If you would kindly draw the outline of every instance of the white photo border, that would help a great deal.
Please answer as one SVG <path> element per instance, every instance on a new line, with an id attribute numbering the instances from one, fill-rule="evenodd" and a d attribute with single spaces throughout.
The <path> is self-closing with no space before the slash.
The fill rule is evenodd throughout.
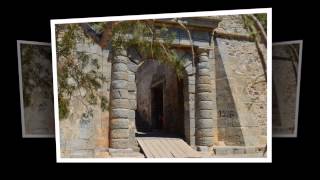
<path id="1" fill-rule="evenodd" d="M 292 40 L 290 41 L 276 42 L 272 44 L 275 45 L 282 45 L 295 44 L 299 44 L 299 52 L 298 73 L 297 71 L 298 77 L 297 82 L 296 97 L 295 116 L 295 123 L 294 132 L 289 134 L 273 134 L 273 137 L 278 138 L 297 138 L 298 136 L 298 128 L 299 110 L 300 92 L 301 74 L 302 59 L 303 45 L 303 40 Z"/>
<path id="2" fill-rule="evenodd" d="M 18 64 L 19 82 L 20 103 L 21 122 L 22 132 L 22 137 L 25 138 L 54 138 L 55 136 L 55 134 L 30 134 L 26 133 L 25 121 L 24 112 L 24 107 L 23 84 L 22 71 L 21 52 L 21 44 L 38 45 L 51 47 L 51 44 L 46 42 L 31 41 L 21 40 L 17 40 L 17 46 Z"/>
<path id="3" fill-rule="evenodd" d="M 56 150 L 57 163 L 66 162 L 74 162 L 83 163 L 87 162 L 96 163 L 119 163 L 124 162 L 128 163 L 169 162 L 175 163 L 182 162 L 201 162 L 205 163 L 220 162 L 226 163 L 230 162 L 237 163 L 249 163 L 253 162 L 264 163 L 272 163 L 272 120 L 271 122 L 272 114 L 272 85 L 271 81 L 272 77 L 272 30 L 272 8 L 260 8 L 256 9 L 227 10 L 217 11 L 186 12 L 178 13 L 156 14 L 141 15 L 119 16 L 88 18 L 60 19 L 53 19 L 50 21 L 51 29 L 51 34 L 53 77 L 54 103 L 55 118 Z M 252 14 L 256 14 L 259 13 L 266 13 L 267 15 L 267 77 L 270 81 L 267 81 L 267 148 L 268 146 L 267 157 L 251 158 L 252 157 L 240 158 L 153 158 L 102 158 L 61 158 L 60 145 L 60 133 L 59 118 L 57 73 L 56 48 L 56 44 L 55 25 L 60 24 L 85 23 L 90 22 L 101 22 L 125 20 L 159 19 L 165 18 L 186 17 L 216 16 L 221 15 L 229 15 Z"/>

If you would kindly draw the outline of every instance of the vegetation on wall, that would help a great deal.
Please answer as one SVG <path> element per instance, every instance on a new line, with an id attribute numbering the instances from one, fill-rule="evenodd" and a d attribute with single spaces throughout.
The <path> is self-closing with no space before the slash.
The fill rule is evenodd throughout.
<path id="1" fill-rule="evenodd" d="M 23 94 L 24 106 L 27 107 L 31 105 L 32 101 L 31 95 L 34 93 L 36 88 L 39 88 L 44 97 L 51 99 L 53 98 L 52 94 L 53 94 L 52 88 L 51 57 L 51 52 L 50 47 L 46 46 L 35 45 L 29 44 L 21 44 L 21 58 L 22 72 Z M 39 57 L 39 61 L 35 60 Z"/>
<path id="2" fill-rule="evenodd" d="M 261 13 L 263 14 L 258 14 L 250 15 L 252 14 L 246 15 L 242 15 L 244 23 L 245 28 L 250 32 L 252 37 L 254 38 L 259 42 L 261 42 L 265 44 L 266 46 L 267 40 L 267 33 L 266 35 L 267 29 L 267 14 L 265 13 Z"/>
<path id="3" fill-rule="evenodd" d="M 58 63 L 57 67 L 58 71 L 58 83 L 59 113 L 60 119 L 66 118 L 69 113 L 69 105 L 71 97 L 77 98 L 86 108 L 87 112 L 92 112 L 90 105 L 97 105 L 99 101 L 102 107 L 107 106 L 106 97 L 99 95 L 98 90 L 106 80 L 101 71 L 100 66 L 97 59 L 92 57 L 92 55 L 86 52 L 76 51 L 76 42 L 85 42 L 85 36 L 82 34 L 80 26 L 76 24 L 68 24 L 66 25 L 58 25 L 56 29 L 57 39 L 57 59 Z"/>
<path id="4" fill-rule="evenodd" d="M 80 95 L 79 100 L 87 107 L 87 111 L 90 111 L 89 105 L 95 105 L 99 102 L 102 110 L 108 110 L 108 101 L 107 97 L 99 96 L 97 91 L 106 80 L 100 71 L 100 66 L 97 59 L 92 58 L 91 55 L 84 52 L 78 52 L 76 49 L 76 42 L 85 42 L 85 37 L 80 24 L 56 25 L 57 45 L 58 77 L 59 99 L 59 115 L 61 119 L 66 118 L 69 113 L 69 105 L 71 97 L 76 93 Z M 159 60 L 160 62 L 168 65 L 176 71 L 178 78 L 182 78 L 184 70 L 183 61 L 172 46 L 174 40 L 177 35 L 173 32 L 169 32 L 168 28 L 163 24 L 156 24 L 151 20 L 145 20 L 143 21 L 131 21 L 109 22 L 89 23 L 90 27 L 100 34 L 100 35 L 106 42 L 113 55 L 117 55 L 121 50 L 130 48 L 135 50 L 140 57 L 142 61 L 149 59 Z M 90 65 L 90 70 L 87 70 Z"/>
<path id="5" fill-rule="evenodd" d="M 112 22 L 112 24 L 104 23 L 93 23 L 89 24 L 96 30 L 105 32 L 103 34 L 110 37 L 104 37 L 103 40 L 107 40 L 111 41 L 108 43 L 114 55 L 119 54 L 117 53 L 123 49 L 134 49 L 139 55 L 142 61 L 149 59 L 157 60 L 161 63 L 166 64 L 173 68 L 176 72 L 177 75 L 180 79 L 183 75 L 184 68 L 182 59 L 173 48 L 173 42 L 176 37 L 176 32 L 169 32 L 169 30 L 165 24 L 155 24 L 153 20 L 136 20 L 134 21 L 128 21 Z"/>

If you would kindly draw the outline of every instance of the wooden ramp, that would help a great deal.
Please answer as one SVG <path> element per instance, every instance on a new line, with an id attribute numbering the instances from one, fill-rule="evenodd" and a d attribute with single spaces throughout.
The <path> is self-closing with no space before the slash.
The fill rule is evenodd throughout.
<path id="1" fill-rule="evenodd" d="M 179 138 L 156 137 L 155 137 L 137 137 L 137 141 L 147 158 L 197 158 L 201 157 L 200 153 L 191 148 L 188 144 L 181 139 Z"/>

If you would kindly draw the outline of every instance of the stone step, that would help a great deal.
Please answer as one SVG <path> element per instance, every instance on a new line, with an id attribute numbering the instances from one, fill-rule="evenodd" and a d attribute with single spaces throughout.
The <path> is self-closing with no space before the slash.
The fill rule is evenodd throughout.
<path id="1" fill-rule="evenodd" d="M 249 154 L 262 154 L 265 148 L 265 146 L 212 146 L 214 154 L 218 156 L 223 155 L 232 155 Z"/>
<path id="2" fill-rule="evenodd" d="M 110 156 L 113 158 L 119 158 L 117 157 L 127 158 L 125 157 L 132 158 L 145 158 L 145 157 L 142 153 L 134 151 L 132 148 L 127 148 L 129 149 L 109 149 Z"/>

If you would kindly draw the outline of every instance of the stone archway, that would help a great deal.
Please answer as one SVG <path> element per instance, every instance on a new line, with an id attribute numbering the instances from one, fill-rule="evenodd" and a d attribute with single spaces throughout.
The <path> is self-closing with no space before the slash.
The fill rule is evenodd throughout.
<path id="1" fill-rule="evenodd" d="M 121 53 L 113 57 L 111 73 L 111 91 L 110 96 L 111 106 L 110 110 L 111 114 L 110 118 L 110 147 L 115 149 L 134 148 L 137 146 L 135 138 L 136 126 L 136 118 L 141 118 L 141 112 L 137 112 L 137 107 L 141 102 L 138 103 L 137 94 L 137 83 L 136 74 L 139 68 L 138 63 L 133 63 L 128 59 L 132 55 L 128 55 L 126 51 L 122 51 Z M 191 60 L 191 59 L 185 61 L 184 65 L 185 69 L 182 82 L 183 104 L 183 134 L 185 141 L 193 147 L 195 144 L 195 80 L 195 68 Z M 151 119 L 150 114 L 148 118 Z M 137 62 L 141 62 L 138 59 Z"/>

